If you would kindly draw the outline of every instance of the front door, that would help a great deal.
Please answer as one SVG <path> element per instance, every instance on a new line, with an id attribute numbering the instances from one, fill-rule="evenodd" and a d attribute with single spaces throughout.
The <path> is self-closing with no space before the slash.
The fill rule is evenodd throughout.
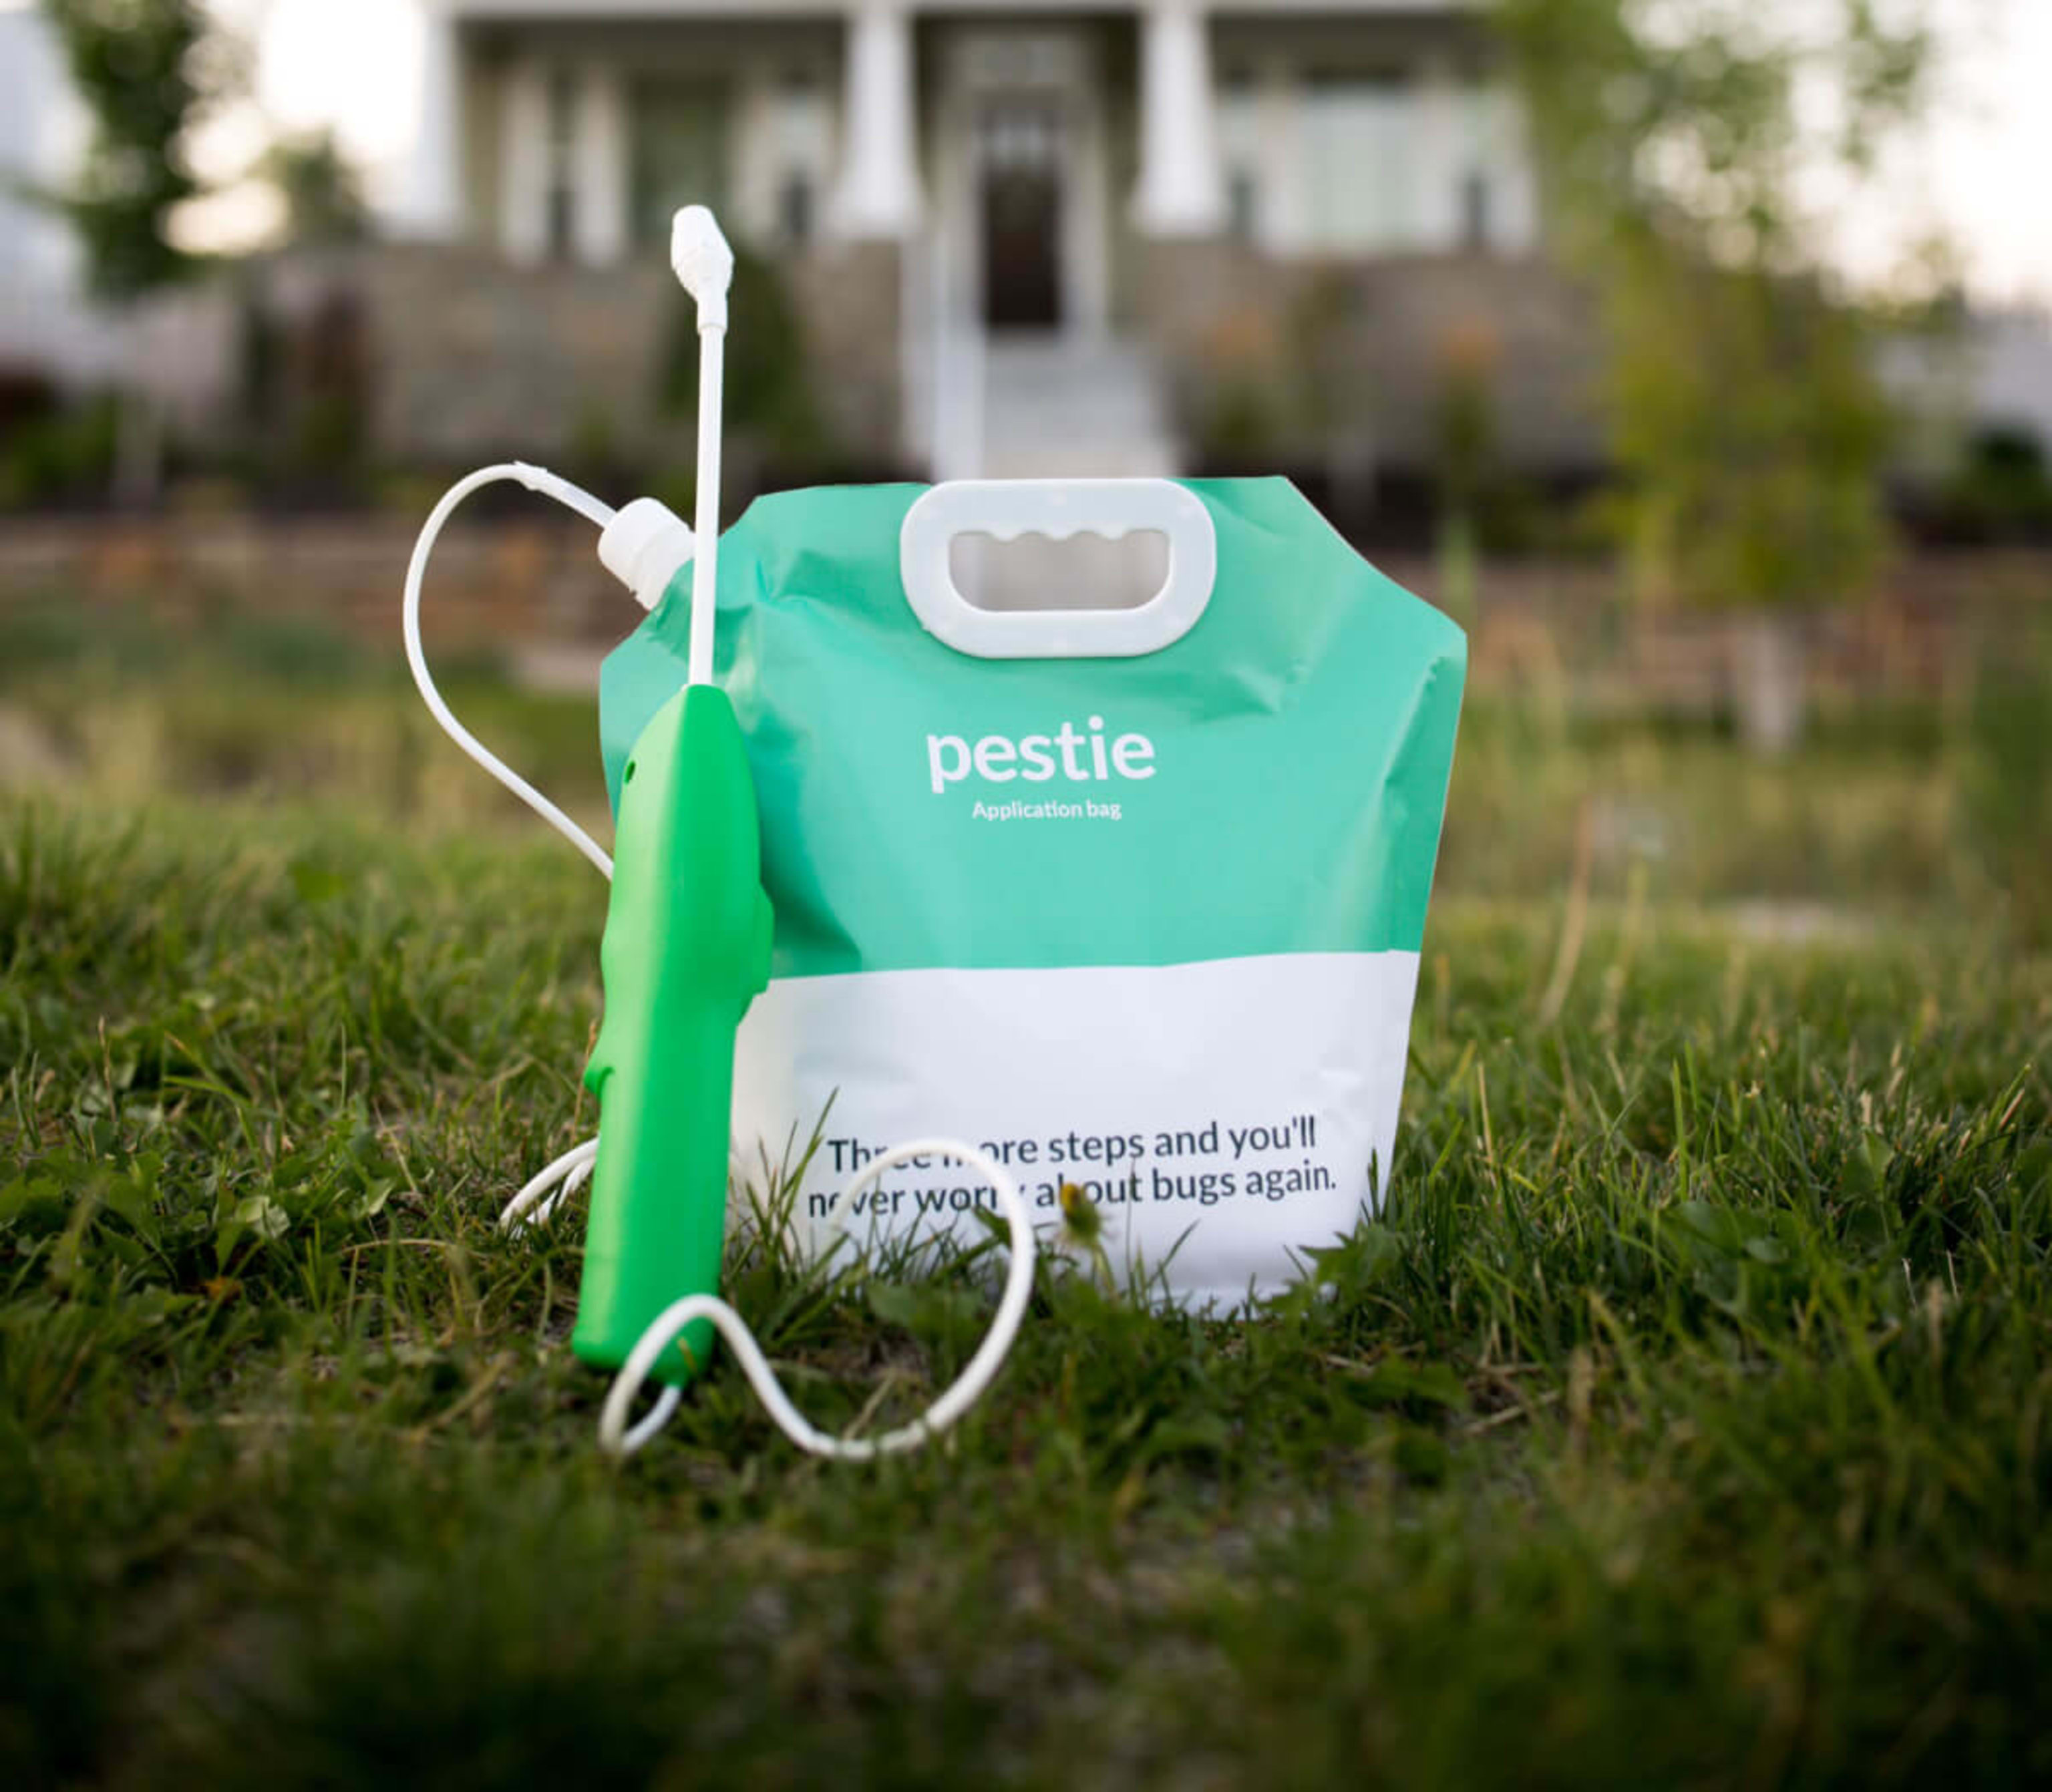
<path id="1" fill-rule="evenodd" d="M 1053 330 L 1063 325 L 1063 152 L 1061 111 L 1057 99 L 1028 95 L 991 95 L 984 99 L 979 123 L 978 152 L 984 321 L 992 329 Z"/>

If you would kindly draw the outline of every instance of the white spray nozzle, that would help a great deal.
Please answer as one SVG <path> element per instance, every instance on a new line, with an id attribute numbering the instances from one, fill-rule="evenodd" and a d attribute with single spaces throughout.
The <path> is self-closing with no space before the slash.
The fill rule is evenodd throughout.
<path id="1" fill-rule="evenodd" d="M 689 526 L 659 500 L 645 497 L 634 500 L 621 509 L 601 533 L 598 551 L 602 563 L 628 587 L 645 610 L 652 610 L 678 572 L 693 558 L 695 537 Z"/>
<path id="2" fill-rule="evenodd" d="M 680 284 L 697 303 L 700 331 L 716 327 L 724 331 L 727 322 L 727 296 L 734 268 L 734 256 L 711 210 L 700 204 L 679 209 L 673 219 L 671 250 L 672 268 Z"/>
<path id="3" fill-rule="evenodd" d="M 728 317 L 727 296 L 734 272 L 734 256 L 710 209 L 695 204 L 679 209 L 672 220 L 672 259 L 676 277 L 697 303 L 699 339 L 695 537 L 689 631 L 689 683 L 696 685 L 712 683 L 715 653 L 722 417 L 723 411 L 723 345 Z"/>

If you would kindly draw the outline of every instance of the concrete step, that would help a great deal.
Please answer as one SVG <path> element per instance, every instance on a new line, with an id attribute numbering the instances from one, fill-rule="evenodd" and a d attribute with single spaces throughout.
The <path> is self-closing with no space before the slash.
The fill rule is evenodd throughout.
<path id="1" fill-rule="evenodd" d="M 1177 470 L 1181 458 L 1169 420 L 1159 374 L 1149 358 L 1135 346 L 1115 338 L 1004 335 L 991 338 L 984 352 L 983 468 L 986 477 L 1165 476 Z"/>

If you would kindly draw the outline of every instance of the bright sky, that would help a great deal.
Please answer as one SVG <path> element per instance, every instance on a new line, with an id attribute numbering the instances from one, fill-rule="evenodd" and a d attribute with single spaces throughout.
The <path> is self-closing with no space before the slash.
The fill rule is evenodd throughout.
<path id="1" fill-rule="evenodd" d="M 1936 0 L 1942 46 L 1937 100 L 1917 141 L 1901 146 L 1882 181 L 1841 221 L 1842 252 L 1857 272 L 1884 272 L 1917 239 L 1941 226 L 1956 246 L 1970 287 L 1984 300 L 2026 300 L 2052 307 L 2052 0 Z"/>
<path id="2" fill-rule="evenodd" d="M 1883 275 L 1913 245 L 1942 226 L 1956 248 L 1968 283 L 1982 299 L 2052 303 L 2052 0 L 1936 0 L 1944 45 L 1940 101 L 1916 144 L 1904 147 L 1882 182 L 1836 217 L 1842 258 L 1857 274 Z M 216 10 L 256 46 L 256 104 L 217 121 L 199 149 L 206 166 L 221 172 L 247 164 L 272 127 L 334 127 L 382 199 L 396 193 L 410 142 L 421 57 L 413 0 L 214 0 Z M 195 222 L 196 233 L 229 238 L 262 228 L 261 202 L 245 194 Z"/>

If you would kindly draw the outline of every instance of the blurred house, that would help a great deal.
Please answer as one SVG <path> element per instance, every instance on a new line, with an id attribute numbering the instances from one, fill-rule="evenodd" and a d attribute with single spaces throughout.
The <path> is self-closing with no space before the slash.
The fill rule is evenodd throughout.
<path id="1" fill-rule="evenodd" d="M 429 35 L 425 97 L 403 225 L 412 237 L 491 248 L 518 265 L 609 278 L 660 252 L 678 203 L 710 202 L 738 238 L 782 266 L 797 292 L 828 393 L 869 447 L 950 474 L 1157 471 L 1187 465 L 1215 421 L 1244 450 L 1332 453 L 1371 478 L 1377 464 L 1431 463 L 1449 339 L 1482 342 L 1510 452 L 1541 461 L 1594 452 L 1572 375 L 1587 355 L 1581 312 L 1540 258 L 1536 186 L 1518 122 L 1475 0 L 1247 0 L 1212 11 L 1194 0 L 1143 0 L 1087 10 L 1030 0 L 976 0 L 939 7 L 860 0 L 831 11 L 796 0 L 421 0 Z"/>
<path id="2" fill-rule="evenodd" d="M 72 84 L 62 46 L 36 6 L 0 9 L 0 448 L 17 425 L 36 425 L 83 396 L 118 389 L 148 392 L 166 420 L 205 426 L 230 408 L 237 373 L 233 331 L 224 328 L 219 296 L 202 291 L 167 294 L 143 307 L 120 308 L 98 301 L 90 290 L 84 247 L 68 220 L 49 200 L 76 182 L 92 135 L 89 114 Z M 155 474 L 123 474 L 131 495 L 152 488 Z M 154 461 L 158 447 L 153 440 L 130 444 Z"/>
<path id="3" fill-rule="evenodd" d="M 1493 518 L 1604 472 L 1594 309 L 1550 260 L 1523 123 L 1481 0 L 1128 0 L 1086 10 L 1057 0 L 843 0 L 839 11 L 809 0 L 415 0 L 425 50 L 418 88 L 395 79 L 394 103 L 413 106 L 415 149 L 374 243 L 294 246 L 249 256 L 111 319 L 86 300 L 79 248 L 60 221 L 15 191 L 65 183 L 88 135 L 57 47 L 35 8 L 0 10 L 0 387 L 123 385 L 147 395 L 176 460 L 268 485 L 362 491 L 370 468 L 447 468 L 515 453 L 651 475 L 689 463 L 691 319 L 663 252 L 675 207 L 709 202 L 747 252 L 732 354 L 766 363 L 730 379 L 729 414 L 739 477 L 1286 470 L 1349 530 L 1420 538 L 1449 486 L 1486 484 Z M 1959 421 L 2016 417 L 2041 443 L 2052 438 L 2051 355 L 2042 319 L 1968 318 L 1967 362 L 1905 345 L 1886 361 L 1891 385 L 1921 416 L 1932 467 L 1956 459 Z"/>
<path id="4" fill-rule="evenodd" d="M 60 46 L 37 10 L 0 10 L 0 378 L 77 385 L 108 377 L 116 364 L 118 344 L 111 330 L 84 301 L 83 256 L 69 226 L 34 195 L 62 186 L 72 176 L 87 139 L 89 121 L 71 88 Z"/>
<path id="5" fill-rule="evenodd" d="M 1588 311 L 1543 256 L 1533 174 L 1478 0 L 1243 0 L 1230 10 L 1165 0 L 1083 10 L 1035 0 L 965 0 L 947 9 L 856 0 L 836 12 L 802 0 L 417 0 L 426 43 L 413 158 L 378 244 L 273 251 L 106 320 L 83 300 L 76 247 L 48 213 L 0 198 L 0 358 L 139 389 L 198 463 L 448 465 L 501 452 L 605 456 L 651 466 L 688 456 L 675 380 L 680 305 L 662 249 L 676 205 L 710 202 L 740 245 L 773 269 L 797 332 L 772 340 L 759 310 L 737 325 L 776 355 L 802 341 L 817 424 L 761 446 L 765 464 L 828 451 L 842 469 L 1000 474 L 1286 467 L 1343 511 L 1429 491 L 1442 470 L 1450 414 L 1482 398 L 1488 456 L 1521 475 L 1597 464 Z M 33 10 L 0 11 L 0 169 L 47 186 L 72 172 L 86 128 L 50 36 Z"/>
<path id="6" fill-rule="evenodd" d="M 1916 415 L 1964 421 L 1981 431 L 2010 432 L 2035 443 L 2042 453 L 2052 459 L 2052 311 L 2019 306 L 1984 308 L 1965 318 L 1957 338 L 1933 342 L 1913 338 L 1890 344 L 1882 364 L 1882 377 L 1898 402 Z"/>

